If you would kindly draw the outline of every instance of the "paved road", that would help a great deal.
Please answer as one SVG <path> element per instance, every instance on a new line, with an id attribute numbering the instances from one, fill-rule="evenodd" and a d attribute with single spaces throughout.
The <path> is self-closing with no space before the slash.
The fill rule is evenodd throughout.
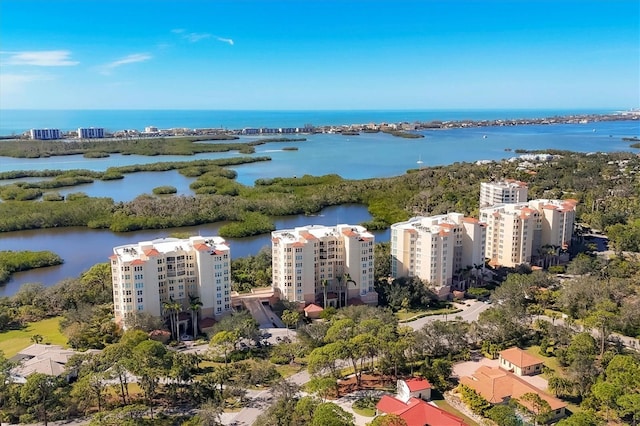
<path id="1" fill-rule="evenodd" d="M 437 320 L 443 321 L 452 320 L 457 317 L 461 317 L 463 321 L 470 322 L 476 321 L 481 313 L 490 307 L 492 305 L 477 301 L 471 301 L 467 303 L 472 306 L 468 306 L 461 304 L 456 305 L 460 306 L 464 311 L 453 314 L 428 316 L 409 322 L 402 324 L 411 326 L 415 330 L 421 329 L 427 323 Z"/>
<path id="2" fill-rule="evenodd" d="M 265 306 L 258 298 L 245 298 L 244 301 L 245 306 L 249 311 L 253 317 L 259 324 L 259 328 L 263 329 L 266 328 L 284 328 L 285 326 L 278 316 L 274 313 L 269 306 Z"/>
<path id="3" fill-rule="evenodd" d="M 243 409 L 234 416 L 227 414 L 223 417 L 223 424 L 233 426 L 250 426 L 263 411 L 271 405 L 273 397 L 270 390 L 264 390 L 255 394 L 255 400 L 249 403 L 247 407 Z M 476 320 L 481 312 L 489 308 L 491 305 L 476 301 L 471 301 L 468 306 L 461 304 L 458 305 L 464 310 L 455 314 L 443 315 L 437 315 L 421 318 L 411 322 L 404 323 L 404 325 L 408 325 L 417 330 L 421 328 L 426 324 L 432 321 L 439 320 L 443 321 L 447 320 L 451 320 L 455 317 L 459 316 L 465 321 L 471 322 Z M 287 378 L 300 386 L 310 381 L 310 374 L 305 370 Z M 343 408 L 353 413 L 351 406 L 354 396 L 348 395 L 334 401 Z M 371 418 L 367 418 L 353 414 L 356 418 L 356 424 L 363 425 L 372 420 Z"/>
<path id="4" fill-rule="evenodd" d="M 272 404 L 273 396 L 270 389 L 266 389 L 266 390 L 258 392 L 247 405 L 248 406 L 244 408 L 233 417 L 227 416 L 223 419 L 223 424 L 234 426 L 249 426 L 253 424 L 258 416 L 264 412 Z M 310 374 L 305 370 L 288 377 L 288 380 L 296 384 L 301 385 L 306 384 L 310 379 Z"/>
<path id="5" fill-rule="evenodd" d="M 636 351 L 640 351 L 640 340 L 632 337 L 626 336 L 621 335 L 617 333 L 611 333 L 609 340 L 614 339 L 619 339 L 623 344 L 627 348 Z M 539 315 L 534 318 L 550 322 L 554 324 L 563 325 L 565 324 L 565 320 L 562 318 L 553 318 L 543 315 Z M 597 329 L 591 329 L 590 333 L 594 338 L 599 339 L 601 335 Z M 584 327 L 578 324 L 574 324 L 573 326 L 580 331 L 585 331 Z"/>

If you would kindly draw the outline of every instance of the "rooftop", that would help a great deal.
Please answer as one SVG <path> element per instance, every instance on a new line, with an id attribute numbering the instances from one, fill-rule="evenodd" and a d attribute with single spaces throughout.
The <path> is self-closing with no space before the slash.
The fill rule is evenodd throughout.
<path id="1" fill-rule="evenodd" d="M 384 395 L 376 406 L 378 411 L 388 414 L 395 414 L 403 418 L 408 426 L 423 426 L 427 425 L 448 426 L 467 426 L 462 419 L 422 400 L 417 398 L 410 398 L 406 404 L 392 396 Z"/>
<path id="2" fill-rule="evenodd" d="M 516 347 L 511 348 L 507 349 L 500 352 L 500 357 L 506 360 L 517 367 L 524 368 L 544 363 L 540 358 L 534 356 L 521 349 Z"/>
<path id="3" fill-rule="evenodd" d="M 517 399 L 528 393 L 533 393 L 537 394 L 543 399 L 548 402 L 552 410 L 556 410 L 564 407 L 568 404 L 544 392 L 515 375 L 502 369 L 485 366 L 481 366 L 470 376 L 460 378 L 460 383 L 470 387 L 476 391 L 489 402 L 493 404 L 499 404 L 510 398 Z M 527 402 L 520 402 L 526 406 Z"/>

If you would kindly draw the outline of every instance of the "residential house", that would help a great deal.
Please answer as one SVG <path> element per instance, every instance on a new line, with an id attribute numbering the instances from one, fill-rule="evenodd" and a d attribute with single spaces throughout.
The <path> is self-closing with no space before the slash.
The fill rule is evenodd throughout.
<path id="1" fill-rule="evenodd" d="M 68 382 L 75 375 L 74 372 L 67 372 L 66 365 L 72 356 L 81 352 L 66 349 L 58 345 L 34 344 L 18 352 L 19 353 L 10 359 L 19 364 L 10 372 L 11 380 L 15 383 L 25 383 L 28 376 L 35 373 L 39 373 L 54 376 L 59 376 L 66 374 L 65 378 Z M 95 353 L 100 351 L 94 350 L 90 350 L 84 353 Z"/>
<path id="2" fill-rule="evenodd" d="M 529 393 L 533 393 L 537 395 L 548 403 L 551 409 L 552 421 L 565 416 L 566 403 L 544 392 L 512 373 L 499 368 L 495 368 L 486 366 L 481 366 L 470 376 L 460 378 L 460 383 L 473 389 L 491 404 L 500 404 L 507 403 L 512 399 L 517 400 L 522 405 L 528 408 L 532 408 L 528 402 L 521 400 L 522 396 Z"/>
<path id="3" fill-rule="evenodd" d="M 416 398 L 424 400 L 428 400 L 431 399 L 431 385 L 426 379 L 418 377 L 403 380 L 397 380 L 397 398 L 406 403 L 412 398 Z"/>
<path id="4" fill-rule="evenodd" d="M 462 419 L 418 398 L 411 398 L 406 402 L 389 395 L 384 395 L 376 405 L 377 414 L 394 414 L 399 416 L 406 422 L 407 426 L 468 426 Z"/>
<path id="5" fill-rule="evenodd" d="M 504 350 L 499 353 L 499 367 L 511 372 L 519 376 L 540 374 L 542 372 L 543 360 L 537 357 L 532 355 L 521 349 L 516 347 L 514 347 Z"/>

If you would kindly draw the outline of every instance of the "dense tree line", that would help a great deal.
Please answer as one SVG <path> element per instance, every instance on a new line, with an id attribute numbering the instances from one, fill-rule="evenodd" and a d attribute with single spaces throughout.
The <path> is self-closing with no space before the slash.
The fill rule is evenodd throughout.
<path id="1" fill-rule="evenodd" d="M 144 155 L 191 155 L 204 152 L 227 152 L 233 150 L 237 150 L 243 153 L 253 153 L 252 143 L 202 143 L 202 141 L 213 140 L 229 140 L 238 139 L 238 137 L 229 135 L 212 135 L 204 137 L 152 138 L 137 139 L 99 140 L 81 140 L 47 141 L 32 140 L 24 141 L 6 141 L 0 147 L 0 156 L 23 158 L 33 158 L 92 153 L 112 153 Z"/>
<path id="2" fill-rule="evenodd" d="M 0 285 L 8 281 L 12 273 L 37 268 L 62 264 L 63 260 L 60 256 L 50 251 L 0 251 Z"/>

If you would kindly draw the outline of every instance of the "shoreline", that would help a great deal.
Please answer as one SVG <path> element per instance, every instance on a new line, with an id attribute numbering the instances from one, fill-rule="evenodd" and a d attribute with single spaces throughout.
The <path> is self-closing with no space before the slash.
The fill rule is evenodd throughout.
<path id="1" fill-rule="evenodd" d="M 529 125 L 578 124 L 585 124 L 606 121 L 640 121 L 640 110 L 632 110 L 606 114 L 579 114 L 559 115 L 540 118 L 490 119 L 474 120 L 470 119 L 458 120 L 444 120 L 384 122 L 362 124 L 334 125 L 328 124 L 309 127 L 248 127 L 235 129 L 217 128 L 180 128 L 160 129 L 152 135 L 135 129 L 129 130 L 120 130 L 109 133 L 105 132 L 105 138 L 79 139 L 75 134 L 75 130 L 60 131 L 65 135 L 60 140 L 76 140 L 83 141 L 115 138 L 142 139 L 154 137 L 222 135 L 237 136 L 257 136 L 292 135 L 328 133 L 359 132 L 409 131 L 442 130 L 465 128 L 499 127 Z M 30 139 L 28 130 L 19 135 L 0 135 L 0 141 L 22 140 Z"/>

